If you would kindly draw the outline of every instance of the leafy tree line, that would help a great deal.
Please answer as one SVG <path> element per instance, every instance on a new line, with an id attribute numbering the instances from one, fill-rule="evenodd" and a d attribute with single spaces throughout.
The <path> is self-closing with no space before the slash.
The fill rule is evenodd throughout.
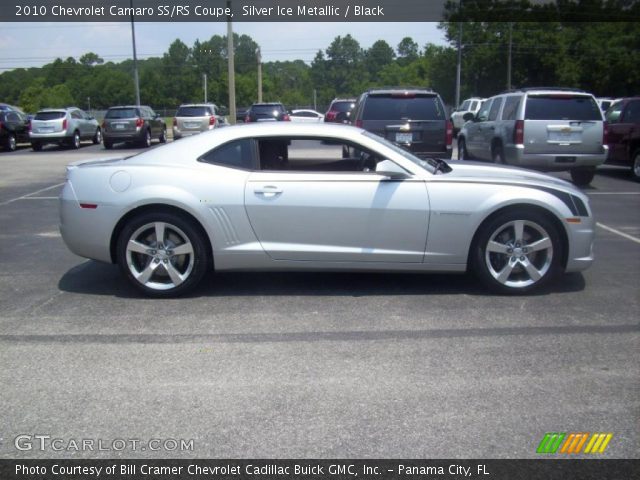
<path id="1" fill-rule="evenodd" d="M 356 96 L 369 87 L 398 85 L 429 86 L 441 94 L 447 104 L 452 104 L 455 94 L 456 46 L 462 24 L 462 98 L 474 95 L 489 96 L 506 89 L 508 46 L 511 42 L 512 62 L 512 86 L 561 86 L 582 88 L 601 96 L 625 96 L 639 93 L 640 77 L 640 30 L 634 22 L 575 23 L 571 22 L 469 22 L 442 22 L 440 26 L 448 42 L 446 46 L 428 44 L 421 47 L 409 36 L 393 47 L 381 39 L 365 50 L 352 35 L 337 36 L 325 50 L 319 50 L 310 65 L 300 60 L 263 63 L 263 97 L 265 101 L 281 101 L 287 105 L 312 105 L 315 93 L 318 106 L 326 105 L 336 96 Z M 134 103 L 133 62 L 128 60 L 119 63 L 105 62 L 96 53 L 90 52 L 77 59 L 58 59 L 40 68 L 16 69 L 0 74 L 0 101 L 19 105 L 27 111 L 69 105 L 102 109 L 118 104 Z M 227 37 L 215 35 L 206 41 L 196 41 L 190 48 L 177 38 L 163 56 L 138 61 L 142 102 L 158 108 L 174 108 L 181 103 L 203 100 L 203 74 L 208 74 L 207 99 L 221 105 L 228 104 Z M 234 34 L 237 106 L 249 105 L 257 100 L 257 44 L 250 36 Z"/>

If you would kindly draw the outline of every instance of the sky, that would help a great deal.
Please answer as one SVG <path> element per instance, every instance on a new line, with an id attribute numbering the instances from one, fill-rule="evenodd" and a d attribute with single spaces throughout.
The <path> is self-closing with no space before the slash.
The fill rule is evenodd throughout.
<path id="1" fill-rule="evenodd" d="M 86 52 L 94 52 L 107 61 L 119 62 L 132 57 L 131 32 L 129 23 L 106 23 L 0 23 L 0 72 L 16 68 L 41 66 L 59 57 L 64 59 L 70 56 L 76 59 Z M 376 40 L 383 39 L 395 48 L 404 37 L 409 36 L 422 47 L 428 43 L 445 44 L 444 34 L 437 27 L 437 23 L 307 23 L 261 23 L 235 22 L 233 28 L 235 33 L 249 35 L 261 46 L 263 62 L 301 59 L 310 64 L 318 50 L 325 50 L 336 36 L 350 34 L 365 48 L 370 47 Z M 178 38 L 190 47 L 196 39 L 203 41 L 214 35 L 226 35 L 226 22 L 194 23 L 161 23 L 139 22 L 135 24 L 138 58 L 159 57 L 165 52 L 172 41 Z"/>

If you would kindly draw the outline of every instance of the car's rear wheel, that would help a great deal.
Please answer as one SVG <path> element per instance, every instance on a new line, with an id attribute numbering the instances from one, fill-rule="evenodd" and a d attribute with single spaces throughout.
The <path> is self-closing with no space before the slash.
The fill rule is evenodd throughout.
<path id="1" fill-rule="evenodd" d="M 458 160 L 470 160 L 472 159 L 466 147 L 466 142 L 464 138 L 465 137 L 459 137 L 457 141 L 458 141 Z"/>
<path id="2" fill-rule="evenodd" d="M 11 151 L 11 152 L 16 150 L 16 138 L 14 134 L 9 134 L 6 143 L 5 147 L 7 151 Z"/>
<path id="3" fill-rule="evenodd" d="M 498 164 L 505 164 L 504 151 L 502 145 L 498 144 L 497 144 L 493 146 L 492 151 L 492 159 L 493 163 Z"/>
<path id="4" fill-rule="evenodd" d="M 151 145 L 152 140 L 151 137 L 151 132 L 147 129 L 145 132 L 144 136 L 142 140 L 142 146 L 146 148 L 150 147 Z"/>
<path id="5" fill-rule="evenodd" d="M 590 184 L 594 177 L 596 171 L 595 167 L 579 167 L 573 168 L 570 172 L 573 183 L 578 186 L 586 186 Z"/>
<path id="6" fill-rule="evenodd" d="M 74 149 L 79 149 L 81 144 L 81 142 L 80 135 L 78 131 L 75 131 L 71 140 L 70 146 Z"/>
<path id="7" fill-rule="evenodd" d="M 96 132 L 92 140 L 93 142 L 93 144 L 100 144 L 102 141 L 102 136 L 101 129 L 99 128 L 97 128 Z"/>
<path id="8" fill-rule="evenodd" d="M 119 266 L 131 284 L 148 295 L 156 297 L 169 297 L 183 294 L 195 288 L 202 278 L 209 264 L 208 253 L 204 239 L 195 225 L 184 217 L 173 213 L 147 213 L 133 218 L 123 229 L 118 239 L 117 250 L 117 259 Z"/>
<path id="9" fill-rule="evenodd" d="M 32 142 L 31 145 L 33 150 L 36 151 L 41 151 L 43 147 L 41 143 L 37 142 Z"/>
<path id="10" fill-rule="evenodd" d="M 105 149 L 112 149 L 113 145 L 113 142 L 109 140 L 105 139 L 103 141 L 103 145 Z"/>
<path id="11" fill-rule="evenodd" d="M 640 182 L 640 150 L 638 150 L 633 154 L 631 173 L 634 180 Z"/>
<path id="12" fill-rule="evenodd" d="M 163 129 L 161 134 L 159 138 L 159 142 L 162 143 L 166 143 L 167 139 L 166 133 L 166 129 Z"/>
<path id="13" fill-rule="evenodd" d="M 482 225 L 474 242 L 470 258 L 474 272 L 489 289 L 501 294 L 516 294 L 528 292 L 541 286 L 557 276 L 561 270 L 562 244 L 558 230 L 554 223 L 541 213 L 534 211 L 513 210 L 499 214 Z"/>

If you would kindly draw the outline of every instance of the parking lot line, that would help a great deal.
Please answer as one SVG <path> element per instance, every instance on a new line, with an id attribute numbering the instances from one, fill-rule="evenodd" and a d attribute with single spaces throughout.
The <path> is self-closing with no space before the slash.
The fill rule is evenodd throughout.
<path id="1" fill-rule="evenodd" d="M 0 206 L 4 206 L 12 203 L 16 201 L 24 199 L 45 191 L 64 185 L 64 182 L 57 184 L 47 187 L 41 189 L 24 195 L 16 198 L 11 199 L 7 201 L 0 203 Z"/>
<path id="2" fill-rule="evenodd" d="M 35 197 L 29 196 L 18 200 L 56 200 L 60 197 L 54 196 L 47 196 Z"/>
<path id="3" fill-rule="evenodd" d="M 635 191 L 633 192 L 589 192 L 588 195 L 640 195 L 640 191 Z"/>
<path id="4" fill-rule="evenodd" d="M 613 228 L 598 222 L 595 224 L 601 228 L 610 232 L 616 234 L 632 241 L 636 243 L 640 244 L 640 238 L 635 237 L 626 233 Z"/>

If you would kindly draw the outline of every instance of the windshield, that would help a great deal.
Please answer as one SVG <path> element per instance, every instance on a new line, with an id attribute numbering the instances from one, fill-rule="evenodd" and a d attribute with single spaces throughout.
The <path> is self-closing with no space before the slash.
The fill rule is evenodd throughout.
<path id="1" fill-rule="evenodd" d="M 434 174 L 436 173 L 436 169 L 439 163 L 444 162 L 442 161 L 428 158 L 426 159 L 422 159 L 414 155 L 409 151 L 395 143 L 391 142 L 386 139 L 368 131 L 364 131 L 362 134 L 380 143 L 396 152 L 428 172 Z"/>

